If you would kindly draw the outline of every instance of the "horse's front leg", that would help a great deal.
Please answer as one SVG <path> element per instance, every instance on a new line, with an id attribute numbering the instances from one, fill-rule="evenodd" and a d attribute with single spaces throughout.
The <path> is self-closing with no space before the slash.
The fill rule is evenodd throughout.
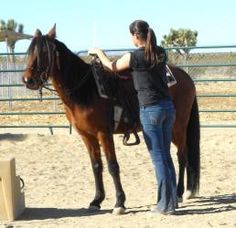
<path id="1" fill-rule="evenodd" d="M 89 208 L 92 209 L 100 209 L 101 207 L 100 205 L 105 198 L 105 194 L 103 180 L 102 171 L 103 173 L 103 164 L 102 164 L 100 148 L 99 143 L 96 137 L 89 135 L 82 135 L 82 138 L 88 150 L 90 156 L 93 172 L 95 180 L 95 184 L 96 190 L 94 199 L 91 202 Z"/>
<path id="2" fill-rule="evenodd" d="M 118 162 L 116 157 L 114 143 L 113 139 L 113 135 L 108 133 L 99 133 L 98 137 L 101 144 L 105 153 L 106 159 L 107 159 L 109 172 L 112 176 L 115 187 L 116 193 L 116 202 L 113 210 L 113 214 L 122 214 L 125 212 L 125 208 L 124 204 L 126 199 L 125 194 L 123 190 L 120 178 L 120 170 Z"/>

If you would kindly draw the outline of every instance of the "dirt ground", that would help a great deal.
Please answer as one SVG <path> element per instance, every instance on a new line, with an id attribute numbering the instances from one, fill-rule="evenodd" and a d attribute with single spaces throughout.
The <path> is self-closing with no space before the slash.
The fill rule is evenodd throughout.
<path id="1" fill-rule="evenodd" d="M 89 157 L 81 140 L 77 134 L 59 133 L 55 135 L 50 135 L 46 132 L 39 134 L 15 134 L 4 133 L 0 135 L 0 157 L 12 156 L 16 158 L 17 174 L 23 178 L 25 183 L 25 193 L 26 207 L 25 211 L 16 221 L 8 223 L 0 220 L 0 227 L 22 227 L 26 228 L 59 227 L 97 227 L 122 228 L 177 227 L 236 227 L 236 183 L 235 179 L 236 173 L 236 129 L 201 129 L 201 170 L 200 193 L 198 197 L 181 203 L 176 215 L 164 216 L 159 215 L 151 216 L 149 210 L 156 200 L 156 188 L 153 170 L 149 156 L 143 141 L 138 146 L 126 147 L 122 145 L 122 139 L 120 135 L 115 136 L 117 156 L 120 165 L 122 182 L 126 195 L 126 214 L 117 217 L 111 213 L 115 202 L 115 195 L 114 186 L 108 172 L 104 156 L 104 179 L 106 195 L 100 211 L 91 213 L 87 208 L 94 195 L 94 182 Z M 172 154 L 178 174 L 178 168 L 175 147 L 172 145 Z"/>

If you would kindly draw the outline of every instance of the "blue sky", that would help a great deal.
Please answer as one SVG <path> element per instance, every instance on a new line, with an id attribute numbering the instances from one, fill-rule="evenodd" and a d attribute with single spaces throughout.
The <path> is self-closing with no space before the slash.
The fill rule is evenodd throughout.
<path id="1" fill-rule="evenodd" d="M 73 51 L 77 51 L 87 49 L 93 47 L 99 47 L 104 49 L 123 48 L 133 48 L 128 28 L 130 23 L 137 19 L 141 19 L 146 20 L 156 33 L 158 42 L 159 43 L 163 35 L 168 34 L 171 28 L 177 29 L 184 28 L 198 31 L 198 46 L 213 45 L 231 45 L 236 44 L 236 30 L 235 26 L 236 16 L 236 0 L 200 0 L 196 1 L 178 0 L 85 0 L 18 0 L 12 1 L 0 0 L 1 11 L 0 12 L 0 19 L 7 20 L 13 18 L 19 23 L 24 24 L 24 33 L 33 35 L 37 27 L 46 35 L 55 22 L 57 25 L 57 38 L 64 43 Z M 25 52 L 29 45 L 29 41 L 18 41 L 16 44 L 16 52 Z M 6 52 L 5 44 L 0 42 L 0 52 Z"/>

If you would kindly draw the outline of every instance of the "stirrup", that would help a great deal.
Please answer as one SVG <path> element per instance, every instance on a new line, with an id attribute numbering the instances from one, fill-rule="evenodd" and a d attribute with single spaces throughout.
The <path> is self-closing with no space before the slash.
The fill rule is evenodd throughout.
<path id="1" fill-rule="evenodd" d="M 140 139 L 136 131 L 131 132 L 134 134 L 135 140 L 134 142 L 130 143 L 128 141 L 130 138 L 130 132 L 126 132 L 123 137 L 123 144 L 127 146 L 138 145 L 140 143 Z"/>

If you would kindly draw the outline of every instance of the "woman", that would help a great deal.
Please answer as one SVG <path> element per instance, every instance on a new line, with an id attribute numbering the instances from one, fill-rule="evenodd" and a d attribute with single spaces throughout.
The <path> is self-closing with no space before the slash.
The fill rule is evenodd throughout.
<path id="1" fill-rule="evenodd" d="M 174 167 L 170 153 L 170 147 L 172 136 L 172 129 L 175 118 L 175 110 L 168 89 L 166 75 L 166 63 L 167 59 L 165 50 L 156 44 L 156 37 L 154 32 L 149 26 L 147 22 L 140 20 L 136 20 L 129 27 L 133 42 L 137 49 L 131 53 L 127 53 L 125 54 L 115 62 L 111 62 L 102 50 L 98 49 L 93 49 L 89 51 L 89 54 L 96 54 L 99 58 L 105 67 L 115 72 L 130 68 L 133 70 L 133 78 L 134 84 L 138 97 L 140 109 L 140 118 L 143 129 L 144 138 L 154 166 L 158 185 L 157 195 L 158 193 L 157 203 L 155 207 L 151 209 L 151 213 L 173 214 L 177 205 L 176 186 L 176 176 Z"/>

